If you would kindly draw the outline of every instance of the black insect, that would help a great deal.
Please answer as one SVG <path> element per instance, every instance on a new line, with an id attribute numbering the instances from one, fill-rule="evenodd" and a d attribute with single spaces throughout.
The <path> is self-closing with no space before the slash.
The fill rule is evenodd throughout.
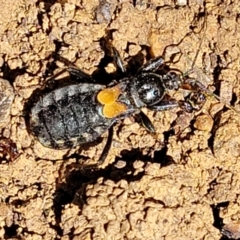
<path id="1" fill-rule="evenodd" d="M 205 101 L 205 89 L 203 85 L 194 79 L 186 78 L 172 71 L 164 73 L 158 73 L 159 68 L 165 63 L 162 57 L 158 57 L 151 60 L 141 67 L 134 76 L 128 76 L 122 62 L 116 49 L 113 46 L 111 50 L 115 61 L 116 65 L 126 76 L 117 81 L 112 81 L 108 86 L 96 84 L 94 79 L 80 70 L 72 67 L 68 69 L 70 75 L 76 76 L 82 83 L 68 85 L 54 90 L 42 97 L 36 103 L 31 109 L 30 114 L 29 125 L 30 131 L 44 146 L 55 149 L 65 149 L 86 143 L 93 142 L 109 129 L 108 139 L 98 163 L 102 163 L 106 157 L 111 146 L 113 132 L 112 127 L 115 122 L 131 115 L 137 116 L 141 121 L 143 126 L 150 132 L 155 132 L 154 127 L 150 120 L 141 110 L 145 107 L 153 111 L 161 111 L 179 107 L 185 111 L 190 112 L 196 109 L 200 109 Z M 167 90 L 176 90 L 180 88 L 178 87 L 191 89 L 192 93 L 186 100 L 182 101 L 170 100 L 165 98 Z"/>

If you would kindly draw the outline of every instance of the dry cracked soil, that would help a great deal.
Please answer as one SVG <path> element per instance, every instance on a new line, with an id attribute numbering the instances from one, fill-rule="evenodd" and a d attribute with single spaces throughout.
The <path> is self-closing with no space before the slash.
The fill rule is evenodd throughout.
<path id="1" fill-rule="evenodd" d="M 236 239 L 240 238 L 240 107 L 240 88 L 238 84 L 240 80 L 240 2 L 236 0 L 99 0 L 42 0 L 1 0 L 0 23 L 0 90 L 0 123 L 1 129 L 0 150 L 0 239 L 48 240 L 52 239 L 73 240 L 118 240 L 122 239 L 147 240 L 192 240 L 198 239 L 211 240 Z M 104 52 L 98 40 L 105 36 L 107 29 L 111 33 L 112 43 L 118 51 L 129 71 L 134 73 L 135 69 L 152 57 L 164 56 L 167 68 L 178 70 L 178 74 L 188 74 L 202 83 L 208 90 L 222 99 L 218 99 L 212 94 L 207 94 L 207 100 L 202 109 L 191 114 L 182 112 L 178 108 L 162 112 L 154 112 L 143 109 L 156 127 L 156 136 L 151 135 L 131 117 L 125 119 L 114 126 L 113 145 L 105 162 L 98 168 L 87 168 L 73 157 L 63 161 L 74 152 L 86 157 L 85 165 L 96 162 L 101 153 L 107 134 L 95 143 L 68 150 L 57 150 L 45 148 L 29 133 L 26 123 L 26 118 L 35 90 L 44 88 L 47 78 L 57 73 L 71 63 L 94 77 L 100 83 L 111 81 L 116 69 L 112 63 L 103 64 Z M 169 93 L 171 97 L 182 99 L 187 92 L 180 90 Z"/>

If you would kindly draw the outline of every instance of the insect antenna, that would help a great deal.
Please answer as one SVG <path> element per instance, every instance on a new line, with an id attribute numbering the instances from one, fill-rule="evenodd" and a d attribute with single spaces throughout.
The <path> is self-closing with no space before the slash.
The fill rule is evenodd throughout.
<path id="1" fill-rule="evenodd" d="M 203 44 L 204 36 L 206 35 L 207 27 L 207 13 L 205 10 L 204 14 L 204 20 L 202 28 L 204 29 L 203 33 L 203 37 L 201 39 L 199 43 L 199 46 L 197 51 L 192 62 L 191 67 L 189 70 L 184 73 L 182 73 L 183 85 L 184 83 L 184 79 L 193 73 L 196 73 L 198 77 L 199 76 L 205 76 L 203 77 L 209 79 L 195 64 L 199 55 L 201 48 Z M 240 111 L 239 111 L 225 100 L 221 97 L 211 91 L 197 80 L 195 80 L 195 82 L 197 89 L 202 91 L 203 94 L 207 97 L 215 99 L 221 103 L 228 108 L 239 114 L 240 114 Z"/>

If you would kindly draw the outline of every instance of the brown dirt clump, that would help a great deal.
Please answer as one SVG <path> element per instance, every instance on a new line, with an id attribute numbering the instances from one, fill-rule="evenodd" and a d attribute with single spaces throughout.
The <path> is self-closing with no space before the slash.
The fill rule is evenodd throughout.
<path id="1" fill-rule="evenodd" d="M 0 239 L 47 239 L 80 240 L 121 239 L 166 239 L 239 239 L 240 203 L 239 193 L 240 185 L 240 116 L 239 111 L 240 81 L 240 20 L 239 16 L 240 6 L 239 1 L 165 0 L 110 1 L 106 0 L 60 1 L 20 1 L 0 0 L 1 11 L 0 16 L 0 77 L 6 80 L 0 80 L 0 115 L 1 135 L 0 156 Z M 201 111 L 190 114 L 183 113 L 178 109 L 162 112 L 152 112 L 144 109 L 156 128 L 156 137 L 150 134 L 130 117 L 115 125 L 113 145 L 105 163 L 98 169 L 83 169 L 74 157 L 64 162 L 63 158 L 77 152 L 90 158 L 86 163 L 93 163 L 100 156 L 104 141 L 69 150 L 46 149 L 29 134 L 26 124 L 29 102 L 36 90 L 45 86 L 47 77 L 55 74 L 66 66 L 55 57 L 59 55 L 89 74 L 93 74 L 99 82 L 106 82 L 112 74 L 101 75 L 100 63 L 104 56 L 99 40 L 104 36 L 107 29 L 112 31 L 112 41 L 130 72 L 151 57 L 164 55 L 167 65 L 184 73 L 193 68 L 192 76 L 222 98 L 220 102 L 210 95 Z M 185 93 L 181 90 L 171 93 L 174 98 L 181 99 Z M 110 72 L 114 72 L 114 66 L 110 63 L 105 69 Z M 229 103 L 234 109 L 229 108 Z"/>

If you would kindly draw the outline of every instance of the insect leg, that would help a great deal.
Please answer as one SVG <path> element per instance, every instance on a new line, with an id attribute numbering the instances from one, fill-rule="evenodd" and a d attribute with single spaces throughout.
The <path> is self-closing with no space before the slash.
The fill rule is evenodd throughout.
<path id="1" fill-rule="evenodd" d="M 59 75 L 66 71 L 70 74 L 70 77 L 74 77 L 75 78 L 71 80 L 73 80 L 81 83 L 88 82 L 95 82 L 95 81 L 92 77 L 81 70 L 71 62 L 67 59 L 59 55 L 57 55 L 57 60 L 58 60 L 64 63 L 67 67 L 61 71 L 57 74 Z"/>
<path id="2" fill-rule="evenodd" d="M 111 126 L 108 131 L 108 137 L 106 143 L 100 156 L 97 162 L 98 163 L 90 164 L 82 164 L 81 168 L 82 167 L 84 169 L 89 169 L 96 168 L 102 164 L 103 164 L 106 159 L 107 156 L 111 147 L 112 142 L 113 138 L 113 126 Z M 78 161 L 80 160 L 81 162 L 82 158 L 78 154 L 74 154 L 70 156 L 66 159 L 75 157 Z"/>
<path id="3" fill-rule="evenodd" d="M 137 118 L 138 116 L 141 121 L 141 123 L 145 129 L 146 129 L 151 133 L 155 133 L 155 130 L 153 125 L 149 118 L 141 111 L 138 115 L 137 113 Z"/>
<path id="4" fill-rule="evenodd" d="M 125 67 L 124 66 L 123 62 L 119 54 L 119 53 L 116 48 L 112 46 L 113 58 L 113 60 L 117 68 L 123 73 L 127 72 L 126 71 Z"/>
<path id="5" fill-rule="evenodd" d="M 111 126 L 108 131 L 108 137 L 105 145 L 99 159 L 98 160 L 97 166 L 98 164 L 98 166 L 103 164 L 108 154 L 111 147 L 112 142 L 113 138 L 113 126 Z"/>
<path id="6" fill-rule="evenodd" d="M 164 63 L 164 59 L 161 57 L 157 57 L 155 58 L 150 60 L 141 67 L 138 71 L 138 73 L 141 72 L 153 72 L 159 69 L 159 67 L 163 65 Z"/>
<path id="7" fill-rule="evenodd" d="M 69 67 L 68 67 L 67 71 L 69 72 L 70 76 L 76 77 L 73 79 L 78 82 L 84 83 L 85 82 L 94 83 L 95 81 L 92 77 L 81 70 L 75 67 L 71 66 Z"/>
<path id="8" fill-rule="evenodd" d="M 163 100 L 157 105 L 156 105 L 148 107 L 148 109 L 152 110 L 153 111 L 163 111 L 175 108 L 179 106 L 179 105 L 178 101 L 174 100 Z"/>
<path id="9" fill-rule="evenodd" d="M 126 69 L 125 68 L 122 60 L 119 53 L 116 48 L 112 45 L 111 37 L 112 39 L 112 37 L 110 32 L 107 32 L 106 36 L 101 39 L 100 42 L 101 46 L 104 51 L 106 56 L 111 57 L 118 71 L 120 71 L 122 73 L 126 73 Z"/>
<path id="10" fill-rule="evenodd" d="M 174 100 L 170 100 L 162 101 L 157 105 L 149 107 L 147 108 L 153 111 L 162 111 L 169 110 L 174 108 L 179 107 L 184 111 L 190 113 L 192 113 L 194 110 L 199 111 L 202 107 L 206 100 L 205 95 L 199 92 L 194 92 L 196 93 L 190 94 L 186 100 L 179 100 L 181 101 Z"/>

